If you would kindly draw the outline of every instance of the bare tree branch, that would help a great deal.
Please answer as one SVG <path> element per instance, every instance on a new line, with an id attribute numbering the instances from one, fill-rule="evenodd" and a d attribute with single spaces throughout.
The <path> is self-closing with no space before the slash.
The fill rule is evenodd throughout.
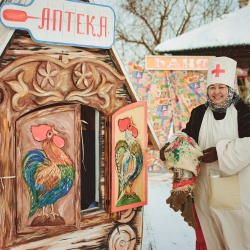
<path id="1" fill-rule="evenodd" d="M 117 17 L 117 27 L 116 32 L 117 40 L 116 45 L 125 57 L 123 58 L 125 62 L 131 60 L 137 63 L 142 62 L 147 54 L 153 55 L 155 46 L 167 39 L 169 39 L 184 33 L 223 16 L 238 9 L 238 0 L 156 0 L 119 0 L 120 6 L 120 11 Z"/>

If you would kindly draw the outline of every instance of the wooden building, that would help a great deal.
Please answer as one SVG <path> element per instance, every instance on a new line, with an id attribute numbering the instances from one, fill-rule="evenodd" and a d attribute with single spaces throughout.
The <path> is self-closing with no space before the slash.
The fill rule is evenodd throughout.
<path id="1" fill-rule="evenodd" d="M 115 49 L 111 48 L 85 47 L 34 42 L 27 30 L 9 29 L 0 25 L 0 34 L 0 146 L 0 249 L 141 249 L 143 230 L 143 206 L 147 204 L 147 148 L 159 150 L 159 143 L 151 125 L 147 120 L 146 102 L 139 101 Z M 18 3 L 25 4 L 31 2 L 23 0 Z"/>
<path id="2" fill-rule="evenodd" d="M 218 57 L 223 56 L 229 57 L 237 61 L 237 67 L 239 68 L 238 77 L 239 92 L 246 103 L 250 103 L 250 81 L 249 77 L 250 61 L 250 26 L 245 25 L 250 22 L 250 6 L 248 2 L 246 6 L 232 13 L 226 15 L 222 18 L 185 33 L 180 36 L 167 40 L 156 46 L 155 50 L 158 54 L 163 55 L 188 56 L 214 56 Z"/>
<path id="3" fill-rule="evenodd" d="M 249 11 L 250 13 L 250 5 L 247 6 L 227 15 L 223 18 L 212 22 L 190 31 L 172 39 L 167 40 L 156 46 L 155 51 L 160 54 L 180 55 L 205 56 L 227 56 L 237 61 L 237 66 L 241 68 L 250 68 L 250 26 L 244 25 L 250 21 Z"/>

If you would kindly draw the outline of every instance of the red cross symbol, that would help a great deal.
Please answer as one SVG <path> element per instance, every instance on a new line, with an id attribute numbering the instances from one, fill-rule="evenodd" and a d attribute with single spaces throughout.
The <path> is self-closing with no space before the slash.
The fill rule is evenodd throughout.
<path id="1" fill-rule="evenodd" d="M 219 77 L 220 72 L 221 73 L 225 73 L 225 70 L 224 69 L 220 69 L 220 64 L 216 64 L 216 67 L 213 71 L 212 69 L 212 74 L 216 73 L 215 74 L 215 77 Z"/>

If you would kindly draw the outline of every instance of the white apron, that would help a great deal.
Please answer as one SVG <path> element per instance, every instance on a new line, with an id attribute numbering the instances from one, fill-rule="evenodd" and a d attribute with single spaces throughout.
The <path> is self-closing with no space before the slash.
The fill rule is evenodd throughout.
<path id="1" fill-rule="evenodd" d="M 249 144 L 249 152 L 250 150 L 250 138 L 238 139 L 237 111 L 233 105 L 227 108 L 227 113 L 223 120 L 218 120 L 214 119 L 212 111 L 208 108 L 204 116 L 200 130 L 198 144 L 203 150 L 212 147 L 216 147 L 218 155 L 218 161 L 211 163 L 201 163 L 201 170 L 196 181 L 194 201 L 197 212 L 206 242 L 208 250 L 250 250 L 250 172 L 249 168 L 241 168 L 239 173 L 234 176 L 238 182 L 238 197 L 236 193 L 236 197 L 240 202 L 240 207 L 225 208 L 210 206 L 212 204 L 210 199 L 211 193 L 211 187 L 209 177 L 210 170 L 214 170 L 220 172 L 220 176 L 224 177 L 229 175 L 236 170 L 232 163 L 239 161 L 245 167 L 248 163 L 249 157 L 245 160 L 246 152 L 242 152 L 245 162 L 243 164 L 240 159 L 237 148 L 244 147 Z M 249 187 L 247 192 L 246 185 Z M 231 195 L 228 194 L 229 200 Z"/>

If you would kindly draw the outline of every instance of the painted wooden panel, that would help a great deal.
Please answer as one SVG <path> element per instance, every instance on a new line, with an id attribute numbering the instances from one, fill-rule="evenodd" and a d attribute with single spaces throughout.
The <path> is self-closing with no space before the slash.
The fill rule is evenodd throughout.
<path id="1" fill-rule="evenodd" d="M 148 142 L 147 141 L 148 136 L 147 133 L 147 101 L 139 102 L 128 105 L 120 109 L 112 115 L 112 124 L 111 128 L 112 130 L 111 137 L 112 135 L 111 166 L 111 176 L 112 181 L 111 188 L 111 211 L 114 212 L 140 206 L 147 204 L 147 166 L 146 151 Z"/>
<path id="2" fill-rule="evenodd" d="M 17 187 L 17 195 L 20 199 L 17 200 L 17 208 L 18 232 L 36 231 L 38 227 L 55 227 L 74 226 L 79 228 L 80 222 L 79 170 L 80 126 L 79 105 L 66 106 L 50 108 L 39 111 L 33 112 L 19 119 L 16 123 L 16 155 Z"/>

